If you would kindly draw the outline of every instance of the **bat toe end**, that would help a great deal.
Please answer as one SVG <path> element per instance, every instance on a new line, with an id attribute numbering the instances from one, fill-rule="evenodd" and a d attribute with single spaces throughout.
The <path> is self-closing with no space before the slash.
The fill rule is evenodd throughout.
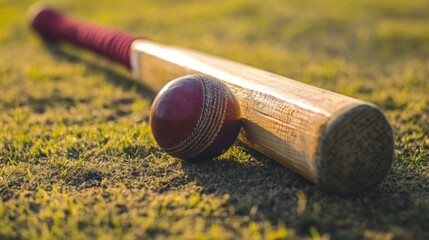
<path id="1" fill-rule="evenodd" d="M 318 171 L 317 182 L 323 188 L 330 191 L 345 193 L 351 193 L 361 191 L 376 186 L 385 178 L 389 171 L 392 163 L 394 142 L 392 129 L 387 119 L 381 111 L 375 106 L 368 104 L 362 104 L 344 112 L 337 117 L 326 126 L 321 138 L 321 143 L 318 152 Z"/>

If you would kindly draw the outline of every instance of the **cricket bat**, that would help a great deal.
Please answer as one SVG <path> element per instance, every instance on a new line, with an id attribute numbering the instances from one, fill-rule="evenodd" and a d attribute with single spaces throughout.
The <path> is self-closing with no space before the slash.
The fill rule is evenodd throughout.
<path id="1" fill-rule="evenodd" d="M 243 120 L 239 138 L 244 144 L 275 160 L 329 191 L 344 193 L 360 191 L 377 185 L 385 178 L 391 166 L 393 155 L 393 131 L 387 119 L 380 109 L 370 103 L 312 86 L 278 75 L 239 63 L 189 49 L 165 45 L 134 35 L 106 27 L 88 23 L 66 15 L 52 8 L 46 7 L 33 11 L 31 22 L 32 26 L 44 39 L 52 41 L 64 41 L 96 52 L 129 68 L 136 80 L 154 91 L 158 91 L 171 80 L 181 76 L 195 73 L 209 75 L 220 80 L 230 88 L 237 98 L 241 108 Z"/>

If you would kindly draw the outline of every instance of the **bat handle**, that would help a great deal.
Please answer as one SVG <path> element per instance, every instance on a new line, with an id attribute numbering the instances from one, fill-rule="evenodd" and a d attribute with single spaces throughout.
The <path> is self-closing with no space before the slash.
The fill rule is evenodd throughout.
<path id="1" fill-rule="evenodd" d="M 77 46 L 91 50 L 108 58 L 120 63 L 131 69 L 130 62 L 130 48 L 133 41 L 137 39 L 142 39 L 144 38 L 110 28 L 89 23 L 67 16 L 55 9 L 47 7 L 38 8 L 31 21 L 32 27 L 45 39 L 51 41 L 65 41 Z"/>

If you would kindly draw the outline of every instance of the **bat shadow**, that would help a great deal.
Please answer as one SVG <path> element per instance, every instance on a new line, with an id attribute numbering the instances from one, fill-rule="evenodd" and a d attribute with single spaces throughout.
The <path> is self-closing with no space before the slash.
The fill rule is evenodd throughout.
<path id="1" fill-rule="evenodd" d="M 277 220 L 287 213 L 294 209 L 296 202 L 296 191 L 303 191 L 312 193 L 319 191 L 317 186 L 301 176 L 269 158 L 245 146 L 238 141 L 232 149 L 232 154 L 226 153 L 227 157 L 223 157 L 216 159 L 199 162 L 183 162 L 182 167 L 187 179 L 195 181 L 197 185 L 202 187 L 202 194 L 216 195 L 220 197 L 229 196 L 228 204 L 234 207 L 235 213 L 239 215 L 249 215 L 256 207 L 258 212 L 265 218 L 267 217 L 273 220 Z"/>
<path id="2" fill-rule="evenodd" d="M 189 182 L 194 181 L 201 188 L 201 194 L 214 196 L 223 199 L 227 196 L 228 200 L 226 204 L 226 209 L 232 209 L 236 215 L 250 217 L 251 221 L 268 220 L 275 224 L 283 223 L 301 233 L 307 234 L 310 228 L 315 227 L 322 232 L 328 232 L 334 234 L 338 228 L 337 221 L 350 222 L 350 216 L 353 215 L 353 221 L 358 221 L 369 229 L 382 230 L 377 222 L 386 221 L 386 217 L 393 218 L 401 212 L 403 218 L 415 223 L 415 207 L 420 205 L 420 208 L 429 212 L 429 202 L 423 203 L 419 200 L 423 196 L 415 196 L 415 193 L 426 194 L 426 200 L 429 196 L 428 191 L 428 178 L 409 171 L 405 172 L 399 168 L 392 170 L 385 181 L 378 187 L 354 194 L 342 195 L 324 191 L 314 184 L 276 162 L 238 143 L 233 149 L 241 151 L 251 157 L 244 160 L 231 157 L 216 159 L 198 163 L 183 162 L 182 168 Z M 409 185 L 405 185 L 396 179 L 404 175 L 413 178 Z"/>

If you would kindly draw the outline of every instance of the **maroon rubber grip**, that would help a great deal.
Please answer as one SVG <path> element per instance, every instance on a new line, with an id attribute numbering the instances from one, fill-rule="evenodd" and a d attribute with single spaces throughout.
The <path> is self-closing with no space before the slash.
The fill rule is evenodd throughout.
<path id="1" fill-rule="evenodd" d="M 130 48 L 133 41 L 137 39 L 144 39 L 144 38 L 109 28 L 85 22 L 69 17 L 54 9 L 50 8 L 45 8 L 38 13 L 34 18 L 31 26 L 46 39 L 49 40 L 61 41 L 62 40 L 73 44 L 77 46 L 92 50 L 112 60 L 116 61 L 125 65 L 126 67 L 131 68 L 130 61 Z"/>

